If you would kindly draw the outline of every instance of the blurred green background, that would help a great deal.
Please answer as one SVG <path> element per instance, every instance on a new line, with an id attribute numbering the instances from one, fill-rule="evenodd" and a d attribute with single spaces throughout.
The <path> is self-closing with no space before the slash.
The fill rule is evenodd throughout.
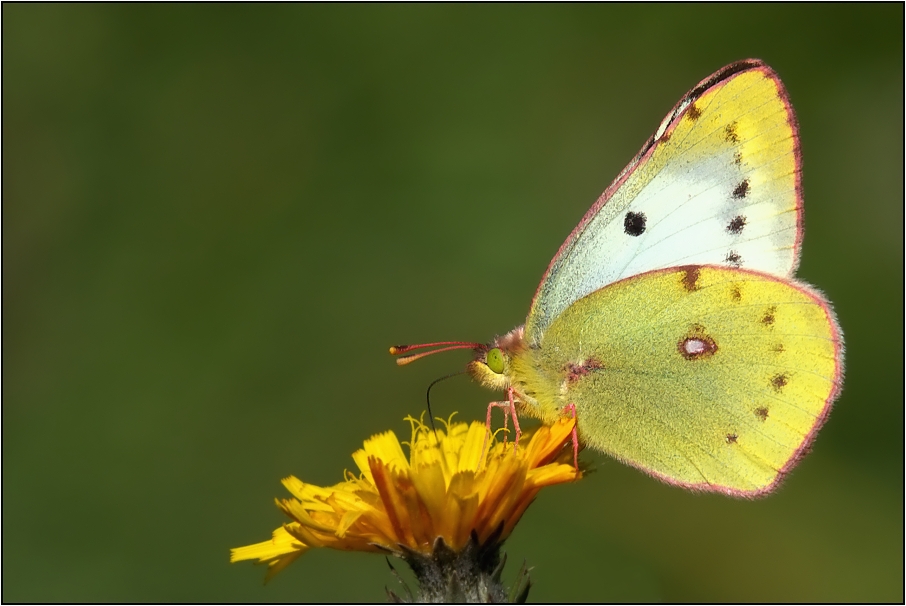
<path id="1" fill-rule="evenodd" d="M 3 330 L 3 601 L 372 601 L 396 584 L 381 557 L 315 550 L 262 588 L 263 568 L 228 562 L 228 548 L 265 540 L 283 519 L 272 500 L 286 495 L 278 480 L 289 473 L 318 484 L 338 481 L 364 437 L 391 428 L 407 435 L 406 414 L 422 411 L 426 384 L 466 363 L 461 351 L 397 369 L 386 350 L 393 343 L 446 339 L 486 340 L 522 322 L 541 274 L 567 234 L 685 92 L 716 69 L 735 60 L 759 56 L 777 70 L 787 87 L 801 125 L 807 232 L 799 277 L 820 287 L 835 304 L 848 345 L 845 390 L 812 452 L 776 495 L 754 502 L 690 494 L 589 452 L 599 470 L 582 483 L 544 491 L 507 544 L 510 579 L 523 558 L 534 567 L 533 601 L 903 601 L 904 472 L 903 355 L 903 5 L 580 6 L 3 5 Z M 436 415 L 481 418 L 491 394 L 460 377 L 435 388 Z"/>

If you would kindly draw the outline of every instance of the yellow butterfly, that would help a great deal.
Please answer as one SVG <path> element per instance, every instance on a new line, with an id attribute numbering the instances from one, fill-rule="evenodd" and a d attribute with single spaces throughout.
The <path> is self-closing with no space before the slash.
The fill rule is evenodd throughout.
<path id="1" fill-rule="evenodd" d="M 471 347 L 477 352 L 467 371 L 482 385 L 507 392 L 506 406 L 518 427 L 517 411 L 550 423 L 567 410 L 577 414 L 578 440 L 667 482 L 691 489 L 751 498 L 772 491 L 806 451 L 842 386 L 843 348 L 842 334 L 828 302 L 810 287 L 793 279 L 803 236 L 800 154 L 797 124 L 786 92 L 774 71 L 759 60 L 744 60 L 724 67 L 685 94 L 626 168 L 597 200 L 552 260 L 538 288 L 525 324 L 487 344 L 448 342 L 390 348 L 394 355 L 439 344 L 446 347 L 397 359 L 401 365 L 438 351 Z"/>

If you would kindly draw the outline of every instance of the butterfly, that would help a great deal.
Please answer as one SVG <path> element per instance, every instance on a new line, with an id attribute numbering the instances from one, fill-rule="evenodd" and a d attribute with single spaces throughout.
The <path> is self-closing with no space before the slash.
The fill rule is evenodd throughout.
<path id="1" fill-rule="evenodd" d="M 829 302 L 817 291 L 794 278 L 803 237 L 801 158 L 797 123 L 787 93 L 775 72 L 758 59 L 732 63 L 702 81 L 681 99 L 634 158 L 592 206 L 552 259 L 534 296 L 525 324 L 486 344 L 448 342 L 392 347 L 394 355 L 437 345 L 441 348 L 398 358 L 400 365 L 448 349 L 473 348 L 476 356 L 466 368 L 476 382 L 508 394 L 505 401 L 490 404 L 508 408 L 518 429 L 517 412 L 552 423 L 565 412 L 575 414 L 579 441 L 672 485 L 749 498 L 772 492 L 807 451 L 842 388 L 844 346 L 841 331 Z"/>

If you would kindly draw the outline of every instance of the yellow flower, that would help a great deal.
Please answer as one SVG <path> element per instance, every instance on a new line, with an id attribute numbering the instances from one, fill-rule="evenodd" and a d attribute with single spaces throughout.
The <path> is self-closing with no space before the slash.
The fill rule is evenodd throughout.
<path id="1" fill-rule="evenodd" d="M 408 460 L 396 435 L 390 431 L 371 437 L 352 456 L 361 473 L 358 477 L 346 471 L 347 480 L 328 488 L 306 484 L 292 476 L 283 480 L 284 487 L 296 498 L 277 500 L 277 504 L 292 520 L 274 531 L 271 540 L 230 550 L 232 562 L 251 559 L 269 563 L 266 581 L 312 547 L 383 553 L 409 551 L 430 554 L 439 537 L 455 552 L 465 547 L 472 538 L 482 544 L 489 540 L 504 541 L 542 487 L 576 480 L 583 474 L 574 467 L 571 435 L 576 420 L 565 418 L 550 426 L 541 426 L 522 435 L 517 450 L 513 445 L 491 439 L 489 446 L 484 423 L 446 423 L 446 429 L 435 432 L 410 416 L 412 428 Z"/>

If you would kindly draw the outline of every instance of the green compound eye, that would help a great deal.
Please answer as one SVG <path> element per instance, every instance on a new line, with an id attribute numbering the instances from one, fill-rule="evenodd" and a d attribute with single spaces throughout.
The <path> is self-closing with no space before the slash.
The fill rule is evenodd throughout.
<path id="1" fill-rule="evenodd" d="M 502 374 L 504 371 L 504 355 L 499 348 L 493 348 L 487 352 L 486 359 L 486 364 L 490 370 L 497 374 Z"/>

